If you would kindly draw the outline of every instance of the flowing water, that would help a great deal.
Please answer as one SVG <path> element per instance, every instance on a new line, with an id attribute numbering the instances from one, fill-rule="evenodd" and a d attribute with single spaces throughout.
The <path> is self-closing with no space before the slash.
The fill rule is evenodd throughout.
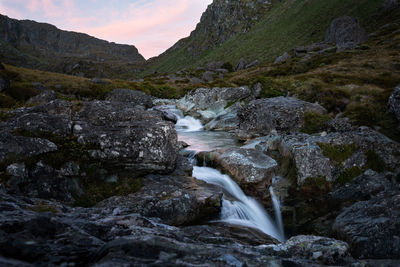
<path id="1" fill-rule="evenodd" d="M 270 191 L 275 213 L 276 222 L 274 222 L 268 214 L 256 200 L 246 195 L 236 183 L 227 175 L 225 175 L 213 168 L 194 166 L 193 171 L 193 177 L 218 186 L 222 188 L 224 192 L 221 214 L 219 221 L 239 226 L 254 228 L 271 236 L 282 242 L 285 241 L 280 210 L 279 201 L 276 197 L 271 186 Z M 188 116 L 184 117 L 182 112 L 171 106 L 170 110 L 176 114 L 178 118 L 176 125 L 178 133 L 179 140 L 185 142 L 189 145 L 187 154 L 193 159 L 198 152 L 205 151 L 209 151 L 222 148 L 239 147 L 234 135 L 226 132 L 218 132 L 202 131 L 203 127 L 200 121 Z"/>

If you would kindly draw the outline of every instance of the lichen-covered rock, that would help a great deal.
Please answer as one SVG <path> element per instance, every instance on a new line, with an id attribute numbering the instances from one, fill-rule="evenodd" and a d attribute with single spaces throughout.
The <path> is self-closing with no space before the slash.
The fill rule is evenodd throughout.
<path id="1" fill-rule="evenodd" d="M 127 89 L 116 89 L 107 94 L 106 100 L 112 102 L 120 102 L 129 103 L 133 106 L 137 105 L 141 105 L 145 107 L 146 108 L 150 108 L 153 106 L 153 102 L 151 97 L 144 93 L 139 91 Z"/>
<path id="2" fill-rule="evenodd" d="M 396 117 L 400 125 L 400 85 L 396 87 L 389 99 L 388 104 L 388 111 L 394 114 Z"/>
<path id="3" fill-rule="evenodd" d="M 48 103 L 53 100 L 57 99 L 57 96 L 55 92 L 51 90 L 46 90 L 44 91 L 38 95 L 31 98 L 26 102 L 27 105 L 40 104 L 44 104 Z"/>
<path id="4" fill-rule="evenodd" d="M 326 110 L 318 104 L 309 103 L 292 97 L 277 97 L 274 98 L 254 100 L 244 107 L 238 111 L 239 127 L 236 133 L 239 139 L 249 139 L 255 137 L 268 135 L 271 131 L 276 130 L 280 132 L 295 132 L 300 130 L 304 125 L 304 116 L 306 112 L 312 112 L 320 114 L 326 113 Z"/>
<path id="5" fill-rule="evenodd" d="M 344 264 L 347 262 L 351 262 L 351 257 L 349 251 L 349 245 L 345 242 L 338 240 L 330 238 L 318 236 L 311 236 L 301 235 L 292 237 L 284 243 L 273 248 L 279 254 L 284 255 L 295 258 L 300 258 L 311 259 L 317 262 L 324 264 L 340 264 Z"/>
<path id="6" fill-rule="evenodd" d="M 8 132 L 0 132 L 0 162 L 7 158 L 12 157 L 21 157 L 19 158 L 30 157 L 40 155 L 48 152 L 57 151 L 57 146 L 53 143 L 45 139 L 37 138 L 32 138 L 19 136 L 15 136 Z"/>
<path id="7" fill-rule="evenodd" d="M 129 103 L 101 101 L 84 102 L 80 111 L 75 114 L 74 119 L 75 124 L 73 131 L 79 142 L 83 144 L 96 144 L 100 148 L 90 151 L 90 155 L 94 158 L 110 164 L 128 169 L 135 170 L 139 173 L 162 172 L 170 172 L 174 170 L 178 154 L 178 147 L 177 134 L 173 124 L 164 120 L 159 112 L 155 111 L 146 111 L 139 106 L 133 106 Z"/>
<path id="8" fill-rule="evenodd" d="M 400 259 L 400 192 L 397 190 L 383 192 L 369 200 L 358 202 L 348 208 L 344 209 L 342 213 L 337 217 L 334 223 L 333 228 L 338 238 L 347 241 L 351 247 L 352 254 L 358 258 L 388 259 L 389 258 Z"/>
<path id="9" fill-rule="evenodd" d="M 354 18 L 347 16 L 343 16 L 333 20 L 326 34 L 325 42 L 332 43 L 336 43 L 339 48 L 340 49 L 354 48 L 358 44 L 367 40 L 368 36 L 366 30 L 362 28 L 358 21 Z"/>

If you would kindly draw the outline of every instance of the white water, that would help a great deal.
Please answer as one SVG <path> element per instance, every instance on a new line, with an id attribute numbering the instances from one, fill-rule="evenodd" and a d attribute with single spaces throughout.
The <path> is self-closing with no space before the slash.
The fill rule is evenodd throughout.
<path id="1" fill-rule="evenodd" d="M 283 226 L 282 216 L 280 208 L 280 204 L 279 200 L 275 194 L 272 186 L 271 185 L 269 189 L 272 201 L 275 214 L 275 216 L 280 236 L 284 239 L 285 238 Z"/>
<path id="2" fill-rule="evenodd" d="M 206 167 L 194 167 L 193 172 L 193 177 L 218 186 L 222 188 L 231 196 L 237 200 L 231 201 L 224 197 L 223 200 L 220 220 L 227 223 L 247 227 L 255 228 L 273 237 L 282 242 L 284 241 L 284 237 L 281 231 L 275 225 L 272 220 L 257 201 L 250 197 L 246 196 L 239 186 L 228 176 L 222 174 L 217 170 Z"/>
<path id="3" fill-rule="evenodd" d="M 271 236 L 282 242 L 285 241 L 279 203 L 271 187 L 270 190 L 277 222 L 275 224 L 268 214 L 256 200 L 245 195 L 241 189 L 229 176 L 221 174 L 218 170 L 206 167 L 201 167 L 195 166 L 193 169 L 193 177 L 218 186 L 222 188 L 233 200 L 228 200 L 224 195 L 223 200 L 220 221 L 231 224 L 246 227 L 254 228 Z M 189 116 L 184 117 L 180 110 L 171 107 L 171 111 L 177 115 L 178 119 L 176 126 L 180 139 L 186 142 L 190 145 L 189 149 L 193 152 L 189 156 L 195 163 L 195 154 L 201 151 L 210 151 L 219 148 L 236 146 L 236 141 L 234 136 L 221 132 L 212 132 L 202 131 L 203 127 L 202 123 L 198 120 Z"/>

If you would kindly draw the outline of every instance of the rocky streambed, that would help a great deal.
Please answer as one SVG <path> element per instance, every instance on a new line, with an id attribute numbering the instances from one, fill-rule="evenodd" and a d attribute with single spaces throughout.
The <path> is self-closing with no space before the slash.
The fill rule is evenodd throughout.
<path id="1" fill-rule="evenodd" d="M 9 111 L 0 121 L 0 265 L 11 266 L 232 266 L 309 266 L 332 265 L 370 266 L 399 264 L 400 235 L 399 144 L 370 128 L 355 128 L 344 118 L 339 117 L 327 122 L 322 133 L 310 134 L 301 133 L 309 113 L 326 115 L 324 108 L 315 103 L 309 103 L 290 97 L 259 99 L 259 85 L 254 87 L 197 89 L 180 100 L 155 100 L 141 92 L 119 89 L 112 91 L 103 101 L 68 101 L 57 99 L 56 95 L 46 92 L 32 100 L 33 106 Z"/>

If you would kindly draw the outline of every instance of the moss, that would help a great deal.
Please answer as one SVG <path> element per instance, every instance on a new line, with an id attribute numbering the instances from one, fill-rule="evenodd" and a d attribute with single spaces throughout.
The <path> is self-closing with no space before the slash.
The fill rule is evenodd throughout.
<path id="1" fill-rule="evenodd" d="M 307 112 L 306 114 L 305 112 L 304 118 L 305 122 L 303 127 L 300 132 L 311 134 L 323 131 L 323 130 L 326 126 L 326 123 L 330 120 L 330 116 L 328 115 L 311 112 Z"/>
<path id="2" fill-rule="evenodd" d="M 132 193 L 136 192 L 142 187 L 142 183 L 140 178 L 132 178 L 127 175 L 119 174 L 117 180 L 112 182 L 108 182 L 104 180 L 98 179 L 92 179 L 88 177 L 82 181 L 83 183 L 85 192 L 83 196 L 77 198 L 74 206 L 90 207 L 103 200 L 113 196 L 125 196 Z"/>
<path id="3" fill-rule="evenodd" d="M 31 82 L 12 82 L 10 86 L 5 92 L 5 93 L 13 98 L 17 101 L 21 101 L 23 102 L 34 96 L 38 95 L 39 91 L 34 89 Z"/>
<path id="4" fill-rule="evenodd" d="M 388 168 L 388 167 L 383 159 L 373 151 L 372 150 L 368 150 L 366 154 L 367 158 L 367 162 L 366 167 L 369 169 L 371 169 L 377 172 L 383 172 L 389 169 Z"/>
<path id="5" fill-rule="evenodd" d="M 32 207 L 31 210 L 40 213 L 49 212 L 53 213 L 57 213 L 59 212 L 56 206 L 49 205 L 44 202 L 42 203 L 40 203 Z"/>
<path id="6" fill-rule="evenodd" d="M 327 181 L 325 176 L 318 176 L 314 177 L 307 177 L 305 180 L 303 185 L 306 186 L 312 186 L 323 187 L 330 183 L 328 182 Z"/>
<path id="7" fill-rule="evenodd" d="M 337 164 L 341 164 L 348 158 L 356 151 L 359 149 L 357 145 L 353 144 L 345 145 L 333 145 L 325 143 L 318 143 L 318 145 L 322 150 L 324 156 L 328 157 L 331 161 L 332 163 Z"/>
<path id="8" fill-rule="evenodd" d="M 233 101 L 228 101 L 228 102 L 224 108 L 226 109 L 230 107 L 231 106 L 237 102 Z"/>
<path id="9" fill-rule="evenodd" d="M 356 167 L 349 168 L 344 170 L 336 180 L 334 184 L 343 185 L 351 181 L 355 178 L 361 175 L 363 171 L 359 167 L 355 166 Z"/>

